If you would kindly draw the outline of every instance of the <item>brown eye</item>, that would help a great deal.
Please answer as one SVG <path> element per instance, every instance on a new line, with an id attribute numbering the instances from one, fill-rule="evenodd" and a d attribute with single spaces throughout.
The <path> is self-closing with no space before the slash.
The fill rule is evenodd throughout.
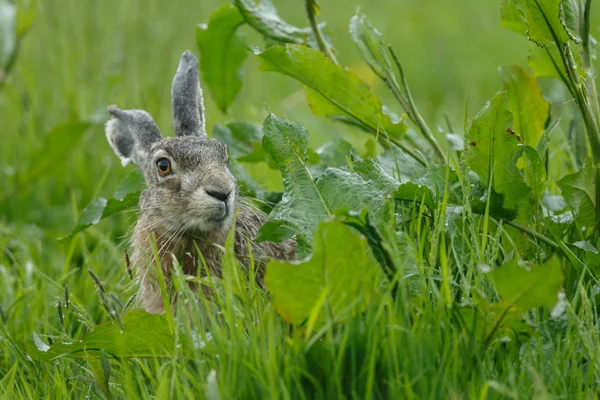
<path id="1" fill-rule="evenodd" d="M 159 172 L 162 176 L 168 175 L 172 170 L 170 161 L 166 158 L 160 158 L 156 163 L 157 168 Z"/>

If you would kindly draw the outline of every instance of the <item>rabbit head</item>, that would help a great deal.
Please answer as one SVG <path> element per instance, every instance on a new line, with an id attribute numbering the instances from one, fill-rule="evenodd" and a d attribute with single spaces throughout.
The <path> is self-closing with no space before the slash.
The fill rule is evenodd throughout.
<path id="1" fill-rule="evenodd" d="M 176 137 L 163 138 L 158 127 L 151 116 L 144 110 L 121 110 L 115 106 L 108 107 L 112 118 L 106 124 L 107 139 L 124 166 L 134 162 L 144 174 L 147 188 L 140 199 L 140 212 L 161 224 L 164 229 L 172 231 L 183 231 L 208 232 L 228 228 L 231 224 L 237 201 L 236 181 L 228 167 L 227 146 L 206 136 L 203 98 L 199 83 L 198 62 L 192 52 L 186 51 L 182 56 L 172 86 L 173 127 Z"/>

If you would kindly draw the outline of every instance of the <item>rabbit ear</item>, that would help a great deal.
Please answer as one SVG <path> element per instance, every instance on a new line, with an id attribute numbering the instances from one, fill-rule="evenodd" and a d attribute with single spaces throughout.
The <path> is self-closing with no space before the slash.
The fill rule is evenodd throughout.
<path id="1" fill-rule="evenodd" d="M 199 83 L 198 60 L 190 51 L 185 51 L 181 57 L 179 65 L 173 81 L 172 90 L 173 127 L 177 136 L 195 136 L 206 137 L 204 109 L 202 91 Z"/>
<path id="2" fill-rule="evenodd" d="M 153 143 L 160 141 L 162 137 L 158 127 L 151 116 L 146 111 L 140 110 L 120 110 L 117 106 L 111 105 L 108 110 L 112 117 L 106 124 L 105 128 L 108 141 L 121 161 L 123 166 L 134 163 L 139 166 L 143 163 L 147 156 Z"/>

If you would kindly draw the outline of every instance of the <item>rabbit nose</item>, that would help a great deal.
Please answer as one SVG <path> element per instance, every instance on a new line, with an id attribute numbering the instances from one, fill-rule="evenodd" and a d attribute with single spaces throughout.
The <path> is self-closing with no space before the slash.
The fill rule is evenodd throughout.
<path id="1" fill-rule="evenodd" d="M 228 189 L 207 188 L 205 188 L 205 192 L 210 196 L 218 200 L 225 202 L 229 197 L 232 191 L 232 189 L 226 190 Z"/>

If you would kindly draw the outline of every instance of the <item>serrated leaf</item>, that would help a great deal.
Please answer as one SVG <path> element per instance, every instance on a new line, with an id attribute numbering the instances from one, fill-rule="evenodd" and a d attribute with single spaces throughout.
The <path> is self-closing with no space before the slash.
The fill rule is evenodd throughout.
<path id="1" fill-rule="evenodd" d="M 331 168 L 327 168 L 317 182 L 317 187 L 329 210 L 334 211 L 341 209 L 345 209 L 353 211 L 361 211 L 368 208 L 371 221 L 376 227 L 380 229 L 389 221 L 386 205 L 387 201 L 386 196 L 387 191 L 381 191 L 378 183 L 374 179 L 364 178 L 360 175 L 354 172 L 343 169 Z M 389 193 L 395 189 L 390 188 Z"/>
<path id="2" fill-rule="evenodd" d="M 563 13 L 564 17 L 563 19 L 564 25 L 571 38 L 578 43 L 581 42 L 581 38 L 579 36 L 579 22 L 583 14 L 583 10 L 582 3 L 578 0 L 563 0 L 562 5 Z"/>
<path id="3" fill-rule="evenodd" d="M 502 0 L 501 11 L 501 18 L 503 26 L 512 30 L 526 37 L 528 27 L 524 20 L 524 15 L 522 10 L 520 9 L 519 4 L 522 0 Z"/>
<path id="4" fill-rule="evenodd" d="M 331 214 L 319 192 L 316 184 L 306 164 L 309 134 L 304 125 L 283 119 L 271 114 L 266 119 L 263 126 L 263 148 L 276 163 L 282 175 L 284 188 L 284 193 L 281 201 L 272 211 L 267 222 L 258 230 L 257 240 L 281 241 L 289 238 L 291 232 L 297 233 L 297 240 L 300 253 L 307 253 L 310 246 L 310 239 L 313 235 L 319 222 L 322 218 Z M 288 236 L 283 236 L 284 232 Z"/>
<path id="5" fill-rule="evenodd" d="M 223 125 L 216 123 L 213 128 L 212 136 L 228 146 L 228 151 L 230 156 L 241 162 L 258 162 L 265 161 L 265 156 L 261 142 L 263 135 L 260 126 L 248 123 L 240 122 L 236 122 Z"/>
<path id="6" fill-rule="evenodd" d="M 330 168 L 326 169 L 319 179 L 315 180 L 306 164 L 309 135 L 302 125 L 271 115 L 265 121 L 263 129 L 263 145 L 266 152 L 277 164 L 281 172 L 285 191 L 282 199 L 272 211 L 267 222 L 259 229 L 256 240 L 283 241 L 295 233 L 298 244 L 298 253 L 300 258 L 309 254 L 312 238 L 320 222 L 342 208 L 352 211 L 362 211 L 365 207 L 369 210 L 374 224 L 381 226 L 386 222 L 386 196 L 396 188 L 392 183 L 382 181 L 383 177 L 375 174 L 373 169 L 353 172 L 346 169 Z"/>
<path id="7" fill-rule="evenodd" d="M 386 133 L 391 139 L 400 140 L 405 133 L 407 128 L 403 121 L 393 122 L 389 115 L 384 112 L 382 102 L 376 95 L 372 93 L 367 83 L 357 77 L 354 73 L 335 64 L 318 50 L 296 45 L 273 46 L 263 52 L 255 52 L 260 58 L 260 68 L 265 71 L 274 71 L 291 77 L 297 80 L 305 86 L 307 98 L 312 109 L 315 114 L 336 118 L 351 118 L 358 124 L 367 128 L 374 134 L 379 134 L 385 138 Z"/>
<path id="8" fill-rule="evenodd" d="M 208 24 L 198 26 L 196 40 L 201 52 L 200 67 L 202 74 L 203 81 L 207 86 L 215 102 L 220 110 L 225 113 L 241 89 L 242 85 L 242 65 L 247 56 L 246 44 L 238 29 L 245 21 L 234 5 L 226 4 L 211 14 Z"/>
<path id="9" fill-rule="evenodd" d="M 531 215 L 531 189 L 527 186 L 523 175 L 516 165 L 518 159 L 522 156 L 523 147 L 519 146 L 520 138 L 512 129 L 512 116 L 508 109 L 506 92 L 501 92 L 494 97 L 479 113 L 472 122 L 468 132 L 468 141 L 469 145 L 468 158 L 469 167 L 479 176 L 483 186 L 487 188 L 492 178 L 492 190 L 503 196 L 504 208 L 516 210 L 523 219 Z"/>
<path id="10" fill-rule="evenodd" d="M 312 317 L 318 325 L 330 320 L 340 321 L 350 311 L 356 310 L 368 302 L 373 293 L 376 271 L 367 251 L 368 247 L 367 240 L 359 234 L 353 232 L 341 222 L 333 221 L 320 225 L 315 235 L 314 251 L 310 259 L 302 262 L 292 262 L 273 260 L 266 266 L 265 284 L 272 297 L 273 304 L 286 321 L 298 325 Z"/>
<path id="11" fill-rule="evenodd" d="M 543 97 L 540 87 L 536 80 L 521 68 L 517 66 L 501 68 L 501 73 L 508 96 L 508 107 L 513 116 L 513 130 L 520 137 L 524 145 L 535 147 L 545 130 L 545 125 L 549 115 L 549 105 Z"/>
<path id="12" fill-rule="evenodd" d="M 107 322 L 99 325 L 94 329 L 83 339 L 67 343 L 56 342 L 49 346 L 42 341 L 35 333 L 32 339 L 28 339 L 25 344 L 26 349 L 32 359 L 40 361 L 50 361 L 58 357 L 85 358 L 89 356 L 94 357 L 102 357 L 103 351 L 112 357 L 129 358 L 172 357 L 176 352 L 176 342 L 164 315 L 150 314 L 140 310 L 134 310 L 125 313 L 120 316 L 124 328 L 123 332 L 117 322 Z"/>
<path id="13" fill-rule="evenodd" d="M 249 25 L 264 36 L 276 42 L 283 43 L 311 44 L 315 43 L 312 32 L 309 28 L 298 28 L 284 21 L 279 15 L 275 7 L 270 0 L 235 0 L 235 4 L 241 14 Z"/>
<path id="14" fill-rule="evenodd" d="M 33 160 L 26 171 L 24 171 L 21 177 L 21 183 L 24 185 L 32 181 L 40 178 L 52 172 L 55 168 L 64 167 L 64 162 L 70 152 L 77 149 L 77 144 L 90 125 L 89 123 L 79 122 L 58 125 L 45 135 L 40 149 L 30 155 L 29 159 Z"/>
<path id="15" fill-rule="evenodd" d="M 356 44 L 362 57 L 366 61 L 376 74 L 385 79 L 390 79 L 395 81 L 395 75 L 387 51 L 383 42 L 381 33 L 368 21 L 364 15 L 358 14 L 353 16 L 350 22 L 349 30 L 353 40 Z"/>
<path id="16" fill-rule="evenodd" d="M 595 205 L 597 200 L 595 197 L 595 184 L 594 169 L 590 161 L 586 160 L 584 167 L 576 173 L 567 175 L 557 182 L 567 203 L 575 212 L 577 216 L 577 220 L 580 225 L 592 225 L 596 223 L 598 217 L 595 213 Z"/>
<path id="17" fill-rule="evenodd" d="M 526 33 L 530 40 L 541 46 L 553 42 L 555 34 L 560 44 L 568 42 L 570 38 L 561 18 L 561 6 L 562 0 L 503 0 L 502 7 L 502 11 L 503 25 L 511 29 L 520 34 Z M 526 25 L 527 29 L 523 32 L 523 23 Z"/>
<path id="18" fill-rule="evenodd" d="M 514 259 L 493 270 L 490 275 L 496 289 L 501 298 L 511 307 L 513 307 L 519 312 L 524 312 L 533 308 L 543 307 L 550 312 L 557 303 L 562 286 L 563 277 L 561 263 L 557 256 L 548 261 L 545 265 L 533 265 L 528 269 L 520 265 L 519 261 Z"/>
<path id="19" fill-rule="evenodd" d="M 141 193 L 145 187 L 143 175 L 136 169 L 126 176 L 120 184 L 117 190 L 111 199 L 106 199 L 101 197 L 93 199 L 82 211 L 75 225 L 69 234 L 59 239 L 61 241 L 67 241 L 71 239 L 78 233 L 93 225 L 97 224 L 104 219 L 119 212 L 129 209 L 137 205 Z"/>
<path id="20" fill-rule="evenodd" d="M 364 158 L 362 159 L 355 159 L 352 164 L 352 170 L 358 173 L 366 180 L 371 181 L 378 190 L 386 193 L 390 193 L 397 189 L 400 183 L 399 181 L 392 176 L 373 158 Z"/>

